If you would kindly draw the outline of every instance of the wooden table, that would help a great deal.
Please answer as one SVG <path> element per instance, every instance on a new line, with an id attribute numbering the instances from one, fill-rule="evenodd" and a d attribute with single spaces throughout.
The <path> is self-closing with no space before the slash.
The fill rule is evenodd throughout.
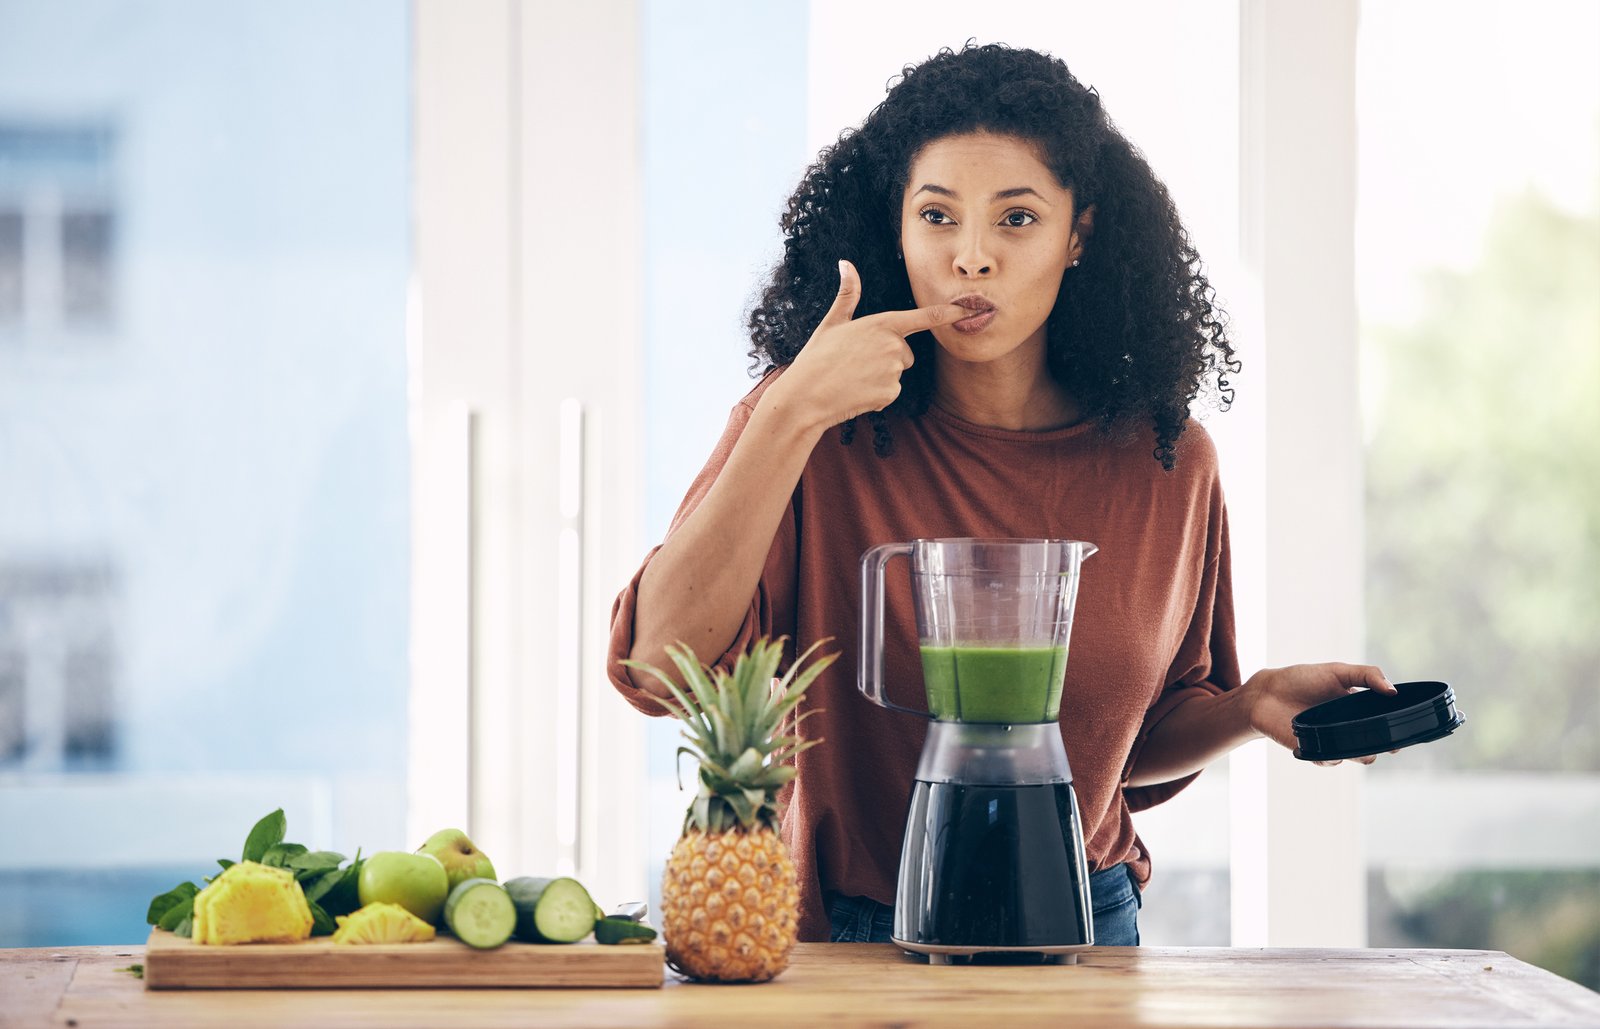
<path id="1" fill-rule="evenodd" d="M 652 1026 L 735 1026 L 756 1029 L 777 1025 L 953 1026 L 1013 1029 L 1018 1026 L 1543 1026 L 1600 1026 L 1600 995 L 1500 952 L 1424 950 L 1263 950 L 1194 948 L 1098 948 L 1085 953 L 1077 966 L 933 967 L 908 959 L 890 944 L 801 944 L 789 969 L 773 983 L 756 986 L 707 986 L 684 983 L 671 976 L 663 989 L 149 991 L 124 968 L 141 960 L 140 946 L 0 950 L 0 1026 L 64 1025 L 84 1029 L 106 1026 L 212 1027 L 287 1026 L 601 1026 L 640 1029 Z"/>

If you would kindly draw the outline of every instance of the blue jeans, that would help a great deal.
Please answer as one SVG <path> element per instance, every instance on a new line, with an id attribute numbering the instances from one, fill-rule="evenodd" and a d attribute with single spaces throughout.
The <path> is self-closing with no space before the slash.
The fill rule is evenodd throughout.
<path id="1" fill-rule="evenodd" d="M 1138 946 L 1140 941 L 1136 917 L 1143 901 L 1128 864 L 1120 864 L 1091 874 L 1090 883 L 1095 944 L 1099 946 Z M 863 897 L 838 897 L 830 906 L 831 942 L 892 942 L 894 908 Z"/>

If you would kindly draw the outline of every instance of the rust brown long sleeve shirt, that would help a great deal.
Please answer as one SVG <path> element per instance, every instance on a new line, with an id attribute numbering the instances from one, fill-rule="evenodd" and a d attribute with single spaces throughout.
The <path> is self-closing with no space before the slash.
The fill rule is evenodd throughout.
<path id="1" fill-rule="evenodd" d="M 1191 697 L 1239 686 L 1229 564 L 1227 519 L 1214 446 L 1202 427 L 1192 422 L 1179 443 L 1177 468 L 1167 473 L 1152 456 L 1153 439 L 1118 446 L 1090 423 L 1033 433 L 978 426 L 935 407 L 919 418 L 892 417 L 894 451 L 887 459 L 876 456 L 868 430 L 847 446 L 831 431 L 815 446 L 780 525 L 743 625 L 721 662 L 726 666 L 758 636 L 788 635 L 788 658 L 821 637 L 832 637 L 841 657 L 812 685 L 801 710 L 820 710 L 800 724 L 801 735 L 825 741 L 799 755 L 782 827 L 801 880 L 800 939 L 827 940 L 827 903 L 841 894 L 893 904 L 904 819 L 927 723 L 913 716 L 880 708 L 861 696 L 855 681 L 861 554 L 876 544 L 939 537 L 1063 538 L 1089 541 L 1100 548 L 1083 566 L 1061 704 L 1061 729 L 1081 810 L 1087 857 L 1095 870 L 1129 861 L 1142 885 L 1150 876 L 1150 859 L 1133 827 L 1131 813 L 1174 796 L 1194 777 L 1144 788 L 1127 785 L 1145 735 L 1169 711 Z M 892 565 L 886 582 L 885 679 L 889 700 L 926 710 L 910 579 Z M 620 662 L 631 653 L 640 568 L 614 605 L 608 671 L 621 695 L 645 714 L 665 713 Z M 709 491 L 765 389 L 782 370 L 771 373 L 733 408 L 726 430 L 673 520 L 675 530 Z"/>

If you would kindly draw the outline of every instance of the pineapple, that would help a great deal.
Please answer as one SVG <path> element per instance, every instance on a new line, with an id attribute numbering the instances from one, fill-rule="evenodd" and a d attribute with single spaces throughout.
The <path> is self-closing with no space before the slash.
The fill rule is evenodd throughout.
<path id="1" fill-rule="evenodd" d="M 235 944 L 255 942 L 294 942 L 309 939 L 313 926 L 313 917 L 302 889 L 291 870 L 265 866 L 252 861 L 242 861 L 227 868 L 194 898 L 192 940 L 198 944 Z"/>
<path id="2" fill-rule="evenodd" d="M 435 939 L 436 932 L 434 926 L 424 921 L 400 905 L 386 902 L 372 902 L 350 915 L 337 917 L 338 930 L 332 936 L 332 943 L 349 945 L 419 942 Z"/>
<path id="3" fill-rule="evenodd" d="M 800 667 L 823 640 L 802 653 L 780 682 L 773 683 L 785 641 L 758 640 L 736 662 L 732 673 L 705 668 L 688 646 L 666 648 L 683 677 L 681 686 L 653 666 L 628 661 L 666 683 L 675 702 L 661 701 L 684 725 L 688 746 L 678 748 L 699 760 L 699 790 L 686 815 L 684 830 L 667 863 L 662 884 L 663 929 L 669 966 L 692 979 L 714 982 L 763 982 L 783 972 L 797 936 L 798 881 L 792 860 L 778 833 L 778 791 L 797 774 L 789 759 L 819 741 L 804 741 L 780 731 L 811 683 L 839 654 L 824 655 L 801 672 Z"/>

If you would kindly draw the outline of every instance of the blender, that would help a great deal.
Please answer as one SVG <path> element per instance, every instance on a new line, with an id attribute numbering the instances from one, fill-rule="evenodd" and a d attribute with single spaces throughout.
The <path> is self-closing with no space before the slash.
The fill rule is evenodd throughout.
<path id="1" fill-rule="evenodd" d="M 1092 909 L 1080 817 L 1058 721 L 1062 686 L 1081 563 L 1099 549 L 1089 542 L 1043 539 L 921 539 L 873 547 L 862 558 L 862 613 L 858 687 L 872 703 L 931 720 L 913 785 L 900 861 L 892 938 L 897 945 L 939 964 L 968 961 L 976 954 L 1022 952 L 1044 955 L 1045 960 L 1075 964 L 1077 953 L 1093 945 Z M 887 700 L 883 680 L 884 571 L 895 556 L 909 559 L 928 711 L 920 711 Z"/>

